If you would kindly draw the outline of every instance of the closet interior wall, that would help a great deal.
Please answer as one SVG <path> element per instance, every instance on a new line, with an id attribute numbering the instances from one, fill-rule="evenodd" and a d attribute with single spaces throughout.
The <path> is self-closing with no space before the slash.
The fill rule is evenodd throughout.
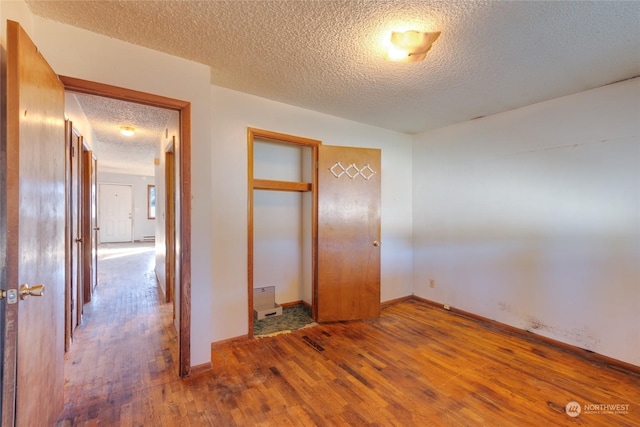
<path id="1" fill-rule="evenodd" d="M 312 279 L 313 275 L 312 250 L 312 218 L 313 196 L 311 191 L 282 191 L 253 189 L 253 287 L 275 286 L 275 300 L 280 304 L 294 303 L 302 301 L 308 305 L 312 304 Z M 312 148 L 302 146 L 256 139 L 253 145 L 253 178 L 289 182 L 312 182 Z"/>

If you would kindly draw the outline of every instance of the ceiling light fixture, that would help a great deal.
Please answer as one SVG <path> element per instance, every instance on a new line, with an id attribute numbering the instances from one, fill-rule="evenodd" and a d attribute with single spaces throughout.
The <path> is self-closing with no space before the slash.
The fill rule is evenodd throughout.
<path id="1" fill-rule="evenodd" d="M 135 130 L 133 127 L 129 126 L 121 126 L 120 129 L 121 134 L 125 136 L 132 136 L 135 134 Z"/>
<path id="2" fill-rule="evenodd" d="M 440 31 L 428 33 L 411 30 L 404 32 L 392 32 L 391 39 L 391 45 L 387 54 L 387 60 L 396 62 L 418 62 L 424 60 L 433 43 L 440 36 Z"/>

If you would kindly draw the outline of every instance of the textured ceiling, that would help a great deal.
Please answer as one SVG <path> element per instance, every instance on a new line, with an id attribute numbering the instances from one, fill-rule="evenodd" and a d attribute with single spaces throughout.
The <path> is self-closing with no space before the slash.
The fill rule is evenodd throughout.
<path id="1" fill-rule="evenodd" d="M 165 137 L 165 132 L 172 120 L 177 123 L 178 112 L 165 109 L 97 96 L 73 93 L 94 131 L 95 141 L 93 149 L 101 171 L 141 175 L 154 176 L 154 159 L 157 155 L 159 144 Z M 129 126 L 135 128 L 135 135 L 127 137 L 120 133 L 120 126 Z"/>
<path id="2" fill-rule="evenodd" d="M 418 0 L 262 1 L 27 1 L 34 14 L 209 65 L 213 84 L 325 113 L 408 133 L 415 133 L 574 93 L 640 75 L 640 2 L 606 1 L 440 1 Z M 392 30 L 442 31 L 423 63 L 392 63 L 384 60 L 384 44 Z"/>

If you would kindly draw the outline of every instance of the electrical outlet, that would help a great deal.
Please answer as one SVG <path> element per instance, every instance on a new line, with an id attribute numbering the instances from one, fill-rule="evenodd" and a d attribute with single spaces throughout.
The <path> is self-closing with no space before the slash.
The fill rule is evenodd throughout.
<path id="1" fill-rule="evenodd" d="M 450 305 L 448 304 L 444 304 L 443 307 L 445 310 L 450 310 Z"/>
<path id="2" fill-rule="evenodd" d="M 434 279 L 430 279 L 429 284 L 430 288 L 435 288 L 435 281 Z"/>

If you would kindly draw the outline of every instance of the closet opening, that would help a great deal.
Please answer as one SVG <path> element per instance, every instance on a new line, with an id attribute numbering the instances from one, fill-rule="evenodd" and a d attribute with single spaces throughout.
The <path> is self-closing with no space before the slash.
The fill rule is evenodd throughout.
<path id="1" fill-rule="evenodd" d="M 317 274 L 315 261 L 316 257 L 317 217 L 316 169 L 318 148 L 320 141 L 257 129 L 248 128 L 248 326 L 248 336 L 264 335 L 282 330 L 297 329 L 306 323 L 311 323 L 315 317 L 316 299 L 314 293 Z M 274 317 L 260 321 L 255 309 L 265 296 L 272 299 L 282 307 L 284 313 L 277 321 Z M 253 300 L 256 292 L 260 297 L 260 302 Z"/>

